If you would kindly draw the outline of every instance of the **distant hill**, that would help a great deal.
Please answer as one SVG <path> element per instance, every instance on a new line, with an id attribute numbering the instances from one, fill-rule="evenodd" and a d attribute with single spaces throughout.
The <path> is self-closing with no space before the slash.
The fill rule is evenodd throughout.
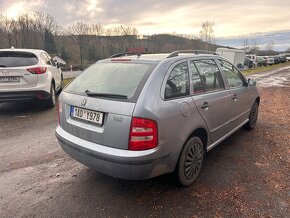
<path id="1" fill-rule="evenodd" d="M 169 53 L 178 50 L 206 50 L 206 44 L 204 41 L 197 39 L 190 39 L 174 35 L 166 34 L 157 34 L 159 35 L 144 36 L 141 38 L 132 35 L 116 36 L 102 36 L 98 37 L 92 36 L 92 37 L 88 45 L 86 45 L 85 52 L 85 59 L 84 63 L 87 65 L 100 59 L 106 58 L 112 55 L 117 53 L 126 52 L 128 48 L 133 47 L 141 47 L 146 48 L 146 53 Z M 65 52 L 68 57 L 67 60 L 70 63 L 79 63 L 79 51 L 78 44 L 74 41 L 72 36 L 57 36 L 56 39 L 57 46 L 61 51 Z M 209 44 L 208 47 L 210 51 L 215 51 L 217 47 L 226 47 L 213 44 Z"/>

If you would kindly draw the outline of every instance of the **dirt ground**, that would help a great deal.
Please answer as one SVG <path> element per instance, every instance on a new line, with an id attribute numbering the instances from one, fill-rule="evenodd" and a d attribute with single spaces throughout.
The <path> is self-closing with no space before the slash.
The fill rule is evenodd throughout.
<path id="1" fill-rule="evenodd" d="M 187 188 L 178 187 L 171 175 L 167 175 L 144 181 L 127 181 L 112 178 L 93 171 L 68 157 L 60 148 L 54 136 L 54 131 L 57 124 L 57 114 L 55 110 L 44 110 L 31 103 L 13 103 L 0 105 L 0 217 L 152 217 L 289 217 L 290 209 L 290 68 L 285 68 L 266 75 L 261 74 L 252 76 L 257 79 L 259 89 L 261 96 L 260 111 L 257 127 L 251 131 L 240 130 L 211 151 L 206 156 L 201 175 L 195 184 Z M 269 77 L 280 78 L 279 84 L 269 82 Z"/>

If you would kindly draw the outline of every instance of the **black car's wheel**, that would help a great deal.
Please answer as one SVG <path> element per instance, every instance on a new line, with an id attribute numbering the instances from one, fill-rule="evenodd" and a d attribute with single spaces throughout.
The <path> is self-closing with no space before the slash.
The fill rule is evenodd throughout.
<path id="1" fill-rule="evenodd" d="M 181 152 L 177 166 L 176 171 L 176 173 L 179 183 L 184 186 L 188 186 L 194 183 L 200 173 L 203 161 L 204 153 L 203 143 L 199 137 L 191 137 L 185 144 Z"/>
<path id="2" fill-rule="evenodd" d="M 51 108 L 55 107 L 56 103 L 56 97 L 55 88 L 54 84 L 51 84 L 50 96 L 49 99 L 45 100 L 44 105 L 45 103 L 45 107 L 50 108 Z"/>
<path id="3" fill-rule="evenodd" d="M 245 129 L 250 130 L 254 129 L 256 125 L 258 117 L 258 108 L 259 106 L 257 102 L 255 102 L 252 108 L 249 116 L 249 121 L 245 124 L 244 128 L 245 126 Z"/>

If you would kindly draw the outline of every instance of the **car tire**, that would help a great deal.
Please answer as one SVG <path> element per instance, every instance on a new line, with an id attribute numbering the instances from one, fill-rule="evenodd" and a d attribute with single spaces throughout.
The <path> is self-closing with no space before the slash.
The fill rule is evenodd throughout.
<path id="1" fill-rule="evenodd" d="M 255 128 L 257 122 L 258 116 L 258 109 L 259 105 L 257 101 L 256 100 L 251 110 L 249 117 L 249 121 L 245 124 L 244 128 L 247 130 L 251 130 Z"/>
<path id="2" fill-rule="evenodd" d="M 187 140 L 181 152 L 176 169 L 176 175 L 179 183 L 183 186 L 188 186 L 194 183 L 198 177 L 201 171 L 204 155 L 204 147 L 202 142 L 200 138 L 195 136 Z"/>
<path id="3" fill-rule="evenodd" d="M 51 108 L 55 107 L 56 103 L 56 96 L 55 87 L 53 83 L 51 85 L 50 95 L 49 99 L 45 100 L 44 105 L 46 106 L 44 107 Z"/>
<path id="4" fill-rule="evenodd" d="M 61 75 L 61 85 L 59 89 L 57 94 L 59 95 L 63 89 L 64 85 L 63 75 Z"/>

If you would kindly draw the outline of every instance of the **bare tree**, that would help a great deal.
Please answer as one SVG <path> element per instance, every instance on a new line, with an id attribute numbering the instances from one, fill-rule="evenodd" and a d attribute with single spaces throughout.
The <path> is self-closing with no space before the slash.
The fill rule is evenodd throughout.
<path id="1" fill-rule="evenodd" d="M 249 45 L 249 39 L 247 38 L 245 38 L 243 42 L 243 46 L 246 47 L 250 46 Z"/>
<path id="2" fill-rule="evenodd" d="M 266 48 L 268 51 L 272 51 L 274 47 L 274 41 L 271 41 L 267 43 Z"/>
<path id="3" fill-rule="evenodd" d="M 74 40 L 78 45 L 79 47 L 80 63 L 81 69 L 83 66 L 84 54 L 87 47 L 87 46 L 93 38 L 95 33 L 94 32 L 95 28 L 92 25 L 80 22 L 77 23 L 68 27 L 67 28 L 67 33 L 72 36 Z"/>
<path id="4" fill-rule="evenodd" d="M 16 36 L 17 38 L 17 23 L 14 19 L 10 19 L 5 15 L 0 15 L 0 28 L 2 33 L 3 31 L 3 36 L 8 42 L 8 46 L 10 47 L 14 45 L 15 47 L 15 44 L 13 44 L 13 40 Z"/>
<path id="5" fill-rule="evenodd" d="M 45 14 L 40 12 L 36 12 L 32 14 L 33 20 L 34 20 L 36 25 L 36 29 L 41 35 L 42 39 L 44 38 L 44 34 L 46 30 L 54 34 L 56 34 L 59 32 L 60 28 L 54 18 L 48 14 Z"/>
<path id="6" fill-rule="evenodd" d="M 23 48 L 33 48 L 34 46 L 34 40 L 32 40 L 32 34 L 34 34 L 34 21 L 29 13 L 25 13 L 27 14 L 22 14 L 22 15 L 18 17 L 17 21 L 21 35 L 22 42 L 21 43 Z"/>
<path id="7" fill-rule="evenodd" d="M 214 29 L 213 31 L 214 22 L 206 21 L 204 23 L 203 21 L 201 28 L 202 26 L 201 32 L 200 30 L 200 35 L 201 39 L 205 41 L 206 45 L 206 50 L 209 50 L 209 43 L 215 42 L 214 41 Z"/>
<path id="8" fill-rule="evenodd" d="M 250 45 L 251 51 L 255 54 L 257 54 L 259 50 L 259 47 L 256 40 L 254 40 L 256 39 L 252 40 L 251 47 Z"/>

